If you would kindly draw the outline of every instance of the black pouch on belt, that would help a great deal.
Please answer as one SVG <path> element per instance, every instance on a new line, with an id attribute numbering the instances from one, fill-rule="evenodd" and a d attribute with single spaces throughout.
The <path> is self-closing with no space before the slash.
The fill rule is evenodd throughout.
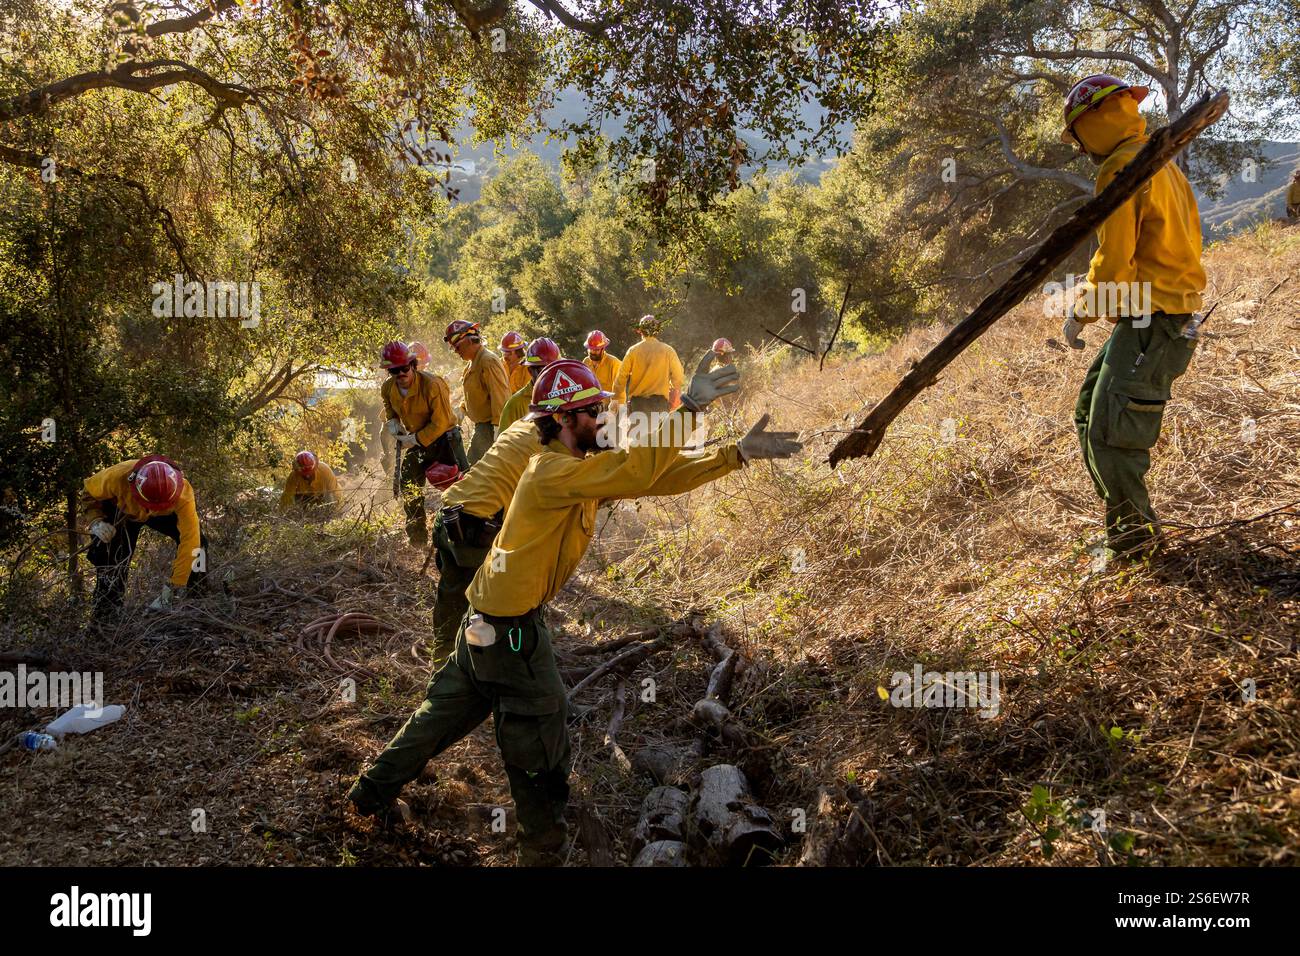
<path id="1" fill-rule="evenodd" d="M 440 512 L 442 523 L 450 541 L 456 544 L 463 544 L 465 532 L 462 522 L 463 512 L 463 505 L 451 505 L 442 508 Z"/>
<path id="2" fill-rule="evenodd" d="M 491 547 L 501 527 L 500 512 L 491 518 L 485 519 L 469 514 L 462 514 L 461 519 L 464 538 L 462 542 L 472 547 L 485 548 Z"/>

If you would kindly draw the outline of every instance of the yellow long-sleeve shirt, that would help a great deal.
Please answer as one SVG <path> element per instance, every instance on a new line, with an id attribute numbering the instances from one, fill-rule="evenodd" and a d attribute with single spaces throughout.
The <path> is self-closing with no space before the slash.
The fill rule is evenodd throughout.
<path id="1" fill-rule="evenodd" d="M 497 355 L 485 347 L 481 347 L 473 359 L 466 363 L 462 376 L 463 398 L 462 411 L 475 423 L 495 423 L 499 421 L 505 403 L 511 394 L 504 364 Z"/>
<path id="2" fill-rule="evenodd" d="M 449 387 L 443 378 L 431 372 L 422 370 L 417 373 L 411 388 L 406 396 L 402 396 L 394 378 L 390 377 L 381 386 L 386 421 L 397 418 L 408 432 L 415 433 L 420 444 L 427 447 L 453 427 L 455 422 L 451 408 Z"/>
<path id="3" fill-rule="evenodd" d="M 1288 206 L 1300 206 L 1300 178 L 1291 182 L 1287 193 L 1286 202 Z"/>
<path id="4" fill-rule="evenodd" d="M 503 427 L 494 443 L 466 475 L 443 494 L 443 506 L 460 505 L 468 513 L 480 518 L 490 518 L 509 505 L 521 476 L 531 458 L 542 450 L 539 432 L 532 421 L 519 421 L 508 427 Z"/>
<path id="5" fill-rule="evenodd" d="M 601 500 L 683 492 L 728 473 L 742 466 L 736 445 L 727 445 L 700 459 L 683 459 L 667 441 L 652 442 L 622 451 L 604 451 L 580 459 L 554 440 L 531 459 L 519 482 L 494 548 L 493 556 L 480 567 L 466 593 L 473 609 L 495 616 L 519 616 L 551 600 L 570 578 L 586 551 L 595 532 L 598 505 Z M 677 435 L 691 432 L 690 419 L 685 430 L 679 423 Z M 667 436 L 673 426 L 666 422 L 659 436 Z"/>
<path id="6" fill-rule="evenodd" d="M 532 381 L 512 394 L 503 407 L 498 427 L 498 441 L 502 431 L 522 418 L 528 413 L 532 398 L 533 384 Z"/>
<path id="7" fill-rule="evenodd" d="M 507 380 L 508 390 L 512 395 L 520 389 L 531 384 L 531 378 L 528 373 L 527 367 L 521 362 L 511 367 L 507 365 Z"/>
<path id="8" fill-rule="evenodd" d="M 131 491 L 127 478 L 138 459 L 133 459 L 107 468 L 85 480 L 81 497 L 81 515 L 87 527 L 96 520 L 105 520 L 103 502 L 112 500 L 118 510 L 136 522 L 144 522 L 151 518 L 175 514 L 177 521 L 180 538 L 170 580 L 174 587 L 186 586 L 196 552 L 201 543 L 200 528 L 193 488 L 187 478 L 184 482 L 181 495 L 175 507 L 165 511 L 151 511 L 140 504 Z"/>
<path id="9" fill-rule="evenodd" d="M 298 496 L 308 496 L 321 501 L 337 505 L 340 497 L 340 490 L 337 478 L 330 467 L 323 462 L 318 462 L 311 480 L 304 478 L 296 468 L 292 470 L 286 480 L 279 507 L 282 512 L 287 511 L 293 506 Z"/>
<path id="10" fill-rule="evenodd" d="M 607 351 L 602 356 L 600 362 L 595 362 L 588 356 L 583 358 L 583 364 L 595 373 L 602 389 L 613 392 L 615 383 L 621 369 L 622 361 Z"/>
<path id="11" fill-rule="evenodd" d="M 622 403 L 633 397 L 650 396 L 661 396 L 667 399 L 673 390 L 680 392 L 684 375 L 681 361 L 673 348 L 653 337 L 647 336 L 630 348 L 622 361 L 614 381 L 614 401 Z"/>
<path id="12" fill-rule="evenodd" d="M 1186 177 L 1173 162 L 1160 169 L 1144 187 L 1111 214 L 1098 229 L 1098 248 L 1092 258 L 1084 291 L 1098 290 L 1096 296 L 1082 295 L 1076 307 L 1076 318 L 1085 323 L 1104 317 L 1115 323 L 1118 317 L 1109 306 L 1118 298 L 1108 290 L 1150 283 L 1150 311 L 1177 314 L 1191 313 L 1202 309 L 1206 275 L 1201 263 L 1202 241 L 1201 223 L 1196 201 Z M 1099 195 L 1146 144 L 1145 121 L 1137 112 L 1135 101 L 1125 97 L 1079 119 L 1076 129 L 1085 140 L 1117 144 L 1101 163 L 1095 189 Z M 1112 284 L 1097 290 L 1099 283 Z"/>

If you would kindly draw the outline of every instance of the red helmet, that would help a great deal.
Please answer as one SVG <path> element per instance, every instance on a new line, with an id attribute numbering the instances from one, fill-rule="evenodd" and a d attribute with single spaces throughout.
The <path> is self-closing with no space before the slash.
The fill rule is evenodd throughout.
<path id="1" fill-rule="evenodd" d="M 535 420 L 556 412 L 580 408 L 612 397 L 613 393 L 602 389 L 596 374 L 580 361 L 561 359 L 546 366 L 535 380 L 529 418 Z"/>
<path id="2" fill-rule="evenodd" d="M 444 340 L 454 349 L 459 342 L 470 335 L 477 335 L 480 330 L 479 324 L 462 320 L 455 320 L 448 325 L 445 331 Z"/>
<path id="3" fill-rule="evenodd" d="M 317 465 L 317 456 L 310 451 L 304 450 L 298 453 L 295 457 L 295 468 L 304 478 L 311 479 L 315 472 Z"/>
<path id="4" fill-rule="evenodd" d="M 544 337 L 533 340 L 528 346 L 524 364 L 531 366 L 545 366 L 557 361 L 561 358 L 561 353 L 556 343 L 549 338 Z"/>
<path id="5" fill-rule="evenodd" d="M 594 330 L 588 334 L 585 343 L 586 350 L 597 351 L 607 349 L 610 343 L 606 335 L 601 330 Z"/>
<path id="6" fill-rule="evenodd" d="M 527 343 L 521 334 L 516 331 L 509 331 L 504 335 L 500 341 L 500 348 L 504 351 L 522 350 L 526 347 Z"/>
<path id="7" fill-rule="evenodd" d="M 148 510 L 161 512 L 173 509 L 181 497 L 184 485 L 184 475 L 175 464 L 161 455 L 149 455 L 137 462 L 127 478 L 135 499 Z"/>
<path id="8" fill-rule="evenodd" d="M 438 489 L 444 491 L 451 487 L 456 481 L 463 477 L 457 465 L 440 463 L 435 462 L 426 469 L 425 476 L 428 482 Z"/>
<path id="9" fill-rule="evenodd" d="M 1067 95 L 1064 107 L 1064 117 L 1065 127 L 1060 136 L 1062 142 L 1069 144 L 1074 142 L 1073 125 L 1082 114 L 1100 105 L 1103 100 L 1112 94 L 1126 91 L 1140 103 L 1149 94 L 1149 87 L 1132 85 L 1110 74 L 1093 74 L 1082 79 L 1073 86 Z"/>
<path id="10" fill-rule="evenodd" d="M 408 346 L 408 350 L 417 363 L 417 369 L 422 368 L 428 365 L 431 357 L 427 348 L 422 342 L 416 341 L 412 341 Z"/>
<path id="11" fill-rule="evenodd" d="M 384 346 L 381 352 L 381 360 L 380 367 L 386 369 L 400 368 L 409 365 L 414 359 L 407 345 L 400 341 L 391 341 Z"/>
<path id="12" fill-rule="evenodd" d="M 719 354 L 735 351 L 734 347 L 729 339 L 725 338 L 717 338 L 712 345 L 712 351 Z"/>

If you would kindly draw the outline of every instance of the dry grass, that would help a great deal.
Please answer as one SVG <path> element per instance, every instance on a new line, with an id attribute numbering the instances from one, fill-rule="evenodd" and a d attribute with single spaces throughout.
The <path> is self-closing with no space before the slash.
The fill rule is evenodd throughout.
<path id="1" fill-rule="evenodd" d="M 1300 230 L 1270 231 L 1238 240 L 1210 254 L 1211 300 L 1223 299 L 1189 371 L 1176 387 L 1149 481 L 1173 546 L 1157 566 L 1092 576 L 1085 546 L 1100 536 L 1100 508 L 1081 464 L 1071 416 L 1077 388 L 1104 331 L 1089 329 L 1083 355 L 1047 343 L 1059 326 L 1030 301 L 998 324 L 896 422 L 876 456 L 831 470 L 823 463 L 831 445 L 943 331 L 918 331 L 879 357 L 778 371 L 749 393 L 740 421 L 766 410 L 812 437 L 809 460 L 798 465 L 759 466 L 661 508 L 648 527 L 601 539 L 601 551 L 632 563 L 657 558 L 655 572 L 618 596 L 652 606 L 667 600 L 712 605 L 766 674 L 738 713 L 780 745 L 784 764 L 767 799 L 774 808 L 812 807 L 818 788 L 829 789 L 844 820 L 857 807 L 841 859 L 855 862 L 1021 864 L 1045 860 L 1040 831 L 1058 824 L 1053 859 L 1074 863 L 1137 861 L 1172 864 L 1293 862 L 1300 835 L 1300 723 L 1295 658 L 1300 621 L 1300 345 L 1297 309 Z M 998 671 L 1002 686 L 1001 712 L 987 721 L 969 710 L 893 708 L 878 696 L 892 674 L 920 662 L 928 670 Z M 1085 809 L 1105 809 L 1113 844 L 1066 822 Z M 1036 804 L 1055 819 L 1026 820 L 1035 784 L 1048 789 Z M 1244 703 L 1240 685 L 1253 679 L 1258 700 Z M 1242 438 L 1246 418 L 1256 422 L 1254 441 Z M 947 418 L 956 439 L 942 438 Z"/>
<path id="2" fill-rule="evenodd" d="M 1295 636 L 1300 630 L 1300 470 L 1299 229 L 1240 238 L 1207 257 L 1219 307 L 1188 374 L 1177 383 L 1150 482 L 1174 545 L 1160 565 L 1107 576 L 1090 575 L 1085 545 L 1099 536 L 1099 507 L 1080 464 L 1071 421 L 1074 393 L 1103 332 L 1090 329 L 1086 354 L 1048 347 L 1057 325 L 1030 302 L 997 325 L 895 424 L 876 457 L 828 470 L 828 448 L 942 331 L 920 330 L 877 357 L 829 362 L 825 371 L 775 352 L 747 361 L 745 401 L 715 418 L 732 432 L 765 409 L 811 438 L 807 461 L 752 467 L 688 496 L 626 505 L 601 515 L 602 533 L 552 614 L 562 666 L 573 682 L 606 655 L 583 653 L 599 642 L 701 609 L 748 658 L 733 695 L 733 711 L 763 741 L 760 756 L 713 744 L 708 758 L 755 765 L 759 796 L 786 828 L 826 790 L 842 837 L 832 862 L 1028 864 L 1045 862 L 1044 834 L 1057 863 L 1292 863 L 1300 837 L 1300 733 Z M 419 574 L 423 556 L 403 548 L 393 508 L 363 509 L 323 530 L 279 521 L 251 501 L 210 518 L 214 561 L 234 573 L 229 594 L 190 602 L 170 615 L 133 614 L 116 633 L 89 639 L 52 595 L 42 613 L 56 624 L 38 634 L 12 620 L 0 628 L 0 649 L 40 647 L 65 669 L 104 670 L 109 700 L 127 702 L 130 719 L 37 757 L 12 751 L 0 758 L 0 863 L 511 863 L 512 838 L 492 830 L 493 811 L 510 805 L 489 722 L 451 750 L 406 791 L 417 820 L 394 833 L 343 813 L 341 797 L 352 777 L 397 728 L 421 695 L 434 577 Z M 618 740 L 627 753 L 690 744 L 701 736 L 687 718 L 714 661 L 697 642 L 676 641 L 628 674 L 628 715 Z M 574 728 L 574 803 L 598 813 L 624 861 L 647 778 L 620 770 L 604 742 L 615 679 L 583 692 Z M 997 670 L 1002 708 L 992 720 L 963 709 L 893 709 L 877 690 L 917 662 L 933 670 Z M 137 562 L 130 602 L 136 608 L 167 567 L 170 549 L 147 546 Z M 338 631 L 329 658 L 314 620 L 359 611 L 377 623 Z M 1105 809 L 1110 841 L 1077 826 L 1078 809 Z M 0 715 L 4 735 L 48 720 L 48 712 Z M 341 679 L 356 678 L 357 703 L 338 701 Z M 191 829 L 196 807 L 207 811 L 207 833 Z M 1258 700 L 1243 702 L 1240 681 L 1254 680 Z M 1256 420 L 1255 441 L 1242 440 L 1242 419 Z"/>

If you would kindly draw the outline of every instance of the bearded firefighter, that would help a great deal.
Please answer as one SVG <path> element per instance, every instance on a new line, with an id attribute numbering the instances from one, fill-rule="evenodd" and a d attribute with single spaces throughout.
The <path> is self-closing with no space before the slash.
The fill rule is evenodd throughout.
<path id="1" fill-rule="evenodd" d="M 279 506 L 282 514 L 295 509 L 327 514 L 337 512 L 340 501 L 340 490 L 338 480 L 329 465 L 319 461 L 315 453 L 309 450 L 303 450 L 296 455 L 290 474 L 286 479 Z"/>
<path id="2" fill-rule="evenodd" d="M 491 714 L 517 813 L 520 864 L 553 866 L 562 860 L 567 834 L 564 813 L 568 798 L 569 748 L 566 725 L 566 692 L 555 661 L 542 609 L 571 577 L 594 535 L 596 510 L 602 499 L 680 493 L 728 473 L 756 458 L 787 458 L 800 447 L 791 434 L 766 432 L 766 416 L 741 440 L 694 461 L 680 458 L 673 436 L 691 433 L 695 415 L 720 396 L 737 389 L 735 369 L 708 371 L 702 362 L 683 398 L 683 409 L 666 417 L 654 439 L 626 450 L 610 451 L 602 421 L 610 392 L 602 389 L 593 372 L 578 361 L 561 360 L 545 368 L 535 383 L 530 417 L 542 446 L 520 478 L 489 559 L 479 567 L 468 590 L 469 607 L 458 628 L 454 654 L 433 676 L 422 704 L 371 767 L 360 776 L 348 795 L 359 813 L 386 814 L 403 785 L 416 777 L 427 762 L 461 739 Z"/>
<path id="3" fill-rule="evenodd" d="M 396 491 L 403 501 L 408 539 L 412 546 L 422 549 L 427 546 L 427 522 L 424 496 L 425 474 L 430 465 L 437 463 L 457 466 L 462 472 L 468 468 L 460 430 L 454 420 L 450 402 L 450 391 L 445 379 L 431 372 L 415 370 L 416 360 L 404 343 L 394 340 L 383 347 L 380 366 L 387 370 L 389 377 L 381 387 L 387 430 L 396 439 L 398 460 L 395 476 Z"/>
<path id="4" fill-rule="evenodd" d="M 81 515 L 93 540 L 86 554 L 97 572 L 92 607 L 93 619 L 101 625 L 110 621 L 123 605 L 129 569 L 140 530 L 146 526 L 176 542 L 177 549 L 169 581 L 149 607 L 161 611 L 205 581 L 207 558 L 207 537 L 201 532 L 193 488 L 176 463 L 162 455 L 152 454 L 139 459 L 116 464 L 85 480 L 81 497 Z"/>
<path id="5" fill-rule="evenodd" d="M 1114 327 L 1084 379 L 1075 409 L 1075 422 L 1085 465 L 1105 509 L 1106 545 L 1100 555 L 1106 562 L 1145 557 L 1160 545 L 1160 530 L 1144 478 L 1150 466 L 1150 450 L 1158 441 L 1172 383 L 1186 371 L 1192 356 L 1206 275 L 1201 263 L 1202 227 L 1194 195 L 1182 170 L 1170 162 L 1102 223 L 1086 281 L 1076 302 L 1067 303 L 1063 334 L 1073 349 L 1085 348 L 1079 336 L 1085 325 L 1104 317 Z M 1146 124 L 1137 107 L 1150 91 L 1109 75 L 1097 74 L 1081 79 L 1067 94 L 1062 142 L 1073 144 L 1099 167 L 1095 191 L 1101 194 L 1147 142 Z"/>
<path id="6" fill-rule="evenodd" d="M 711 369 L 734 364 L 734 357 L 735 349 L 730 340 L 724 337 L 720 337 L 713 342 L 711 349 L 712 357 Z"/>
<path id="7" fill-rule="evenodd" d="M 585 339 L 586 356 L 582 363 L 594 372 L 601 384 L 602 389 L 612 392 L 622 364 L 619 358 L 608 351 L 609 340 L 602 330 L 592 330 Z"/>

